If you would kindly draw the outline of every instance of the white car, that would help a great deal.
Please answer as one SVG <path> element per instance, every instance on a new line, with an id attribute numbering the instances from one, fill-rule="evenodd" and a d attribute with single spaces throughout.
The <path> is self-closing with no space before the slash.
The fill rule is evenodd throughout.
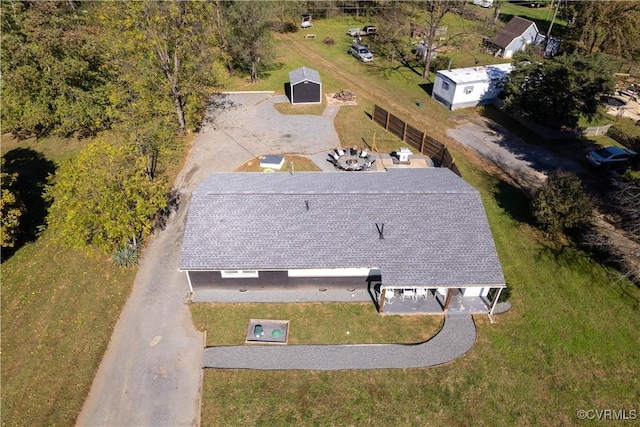
<path id="1" fill-rule="evenodd" d="M 373 59 L 373 55 L 367 47 L 357 43 L 354 43 L 349 49 L 348 53 L 352 55 L 358 59 L 363 62 L 372 62 L 374 58 Z"/>

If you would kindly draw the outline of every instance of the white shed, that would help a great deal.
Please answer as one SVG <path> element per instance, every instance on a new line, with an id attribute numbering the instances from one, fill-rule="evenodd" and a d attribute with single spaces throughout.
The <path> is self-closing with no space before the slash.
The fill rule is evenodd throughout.
<path id="1" fill-rule="evenodd" d="M 437 71 L 432 93 L 433 98 L 452 110 L 489 103 L 499 95 L 513 66 L 509 63 L 503 63 L 483 66 Z"/>

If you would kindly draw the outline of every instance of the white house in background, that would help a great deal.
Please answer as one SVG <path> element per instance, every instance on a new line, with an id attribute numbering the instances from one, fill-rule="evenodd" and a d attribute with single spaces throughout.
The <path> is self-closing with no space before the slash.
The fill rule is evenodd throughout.
<path id="1" fill-rule="evenodd" d="M 473 3 L 475 5 L 486 8 L 489 8 L 493 6 L 493 0 L 474 0 Z"/>
<path id="2" fill-rule="evenodd" d="M 504 58 L 511 58 L 516 51 L 524 50 L 527 45 L 535 42 L 538 36 L 539 32 L 535 23 L 529 20 L 516 16 L 515 15 L 507 24 L 504 28 L 499 31 L 490 39 L 486 42 L 490 51 L 494 52 L 495 56 L 500 56 Z"/>
<path id="3" fill-rule="evenodd" d="M 433 98 L 451 110 L 491 103 L 501 92 L 512 68 L 511 63 L 503 63 L 483 66 L 437 71 L 432 93 Z"/>

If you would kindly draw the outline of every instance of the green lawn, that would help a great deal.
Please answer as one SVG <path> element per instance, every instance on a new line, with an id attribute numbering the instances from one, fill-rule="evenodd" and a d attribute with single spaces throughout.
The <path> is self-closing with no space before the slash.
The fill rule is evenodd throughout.
<path id="1" fill-rule="evenodd" d="M 128 296 L 135 276 L 135 270 L 125 270 L 115 267 L 100 253 L 87 254 L 61 247 L 53 242 L 48 232 L 36 242 L 25 246 L 2 265 L 2 425 L 15 426 L 73 425 L 88 393 L 99 364 L 106 349 L 114 326 Z"/>
<path id="2" fill-rule="evenodd" d="M 417 343 L 426 341 L 438 332 L 442 325 L 443 316 L 380 316 L 372 303 L 321 303 L 273 304 L 257 303 L 227 304 L 218 303 L 214 304 L 192 304 L 194 323 L 199 330 L 207 330 L 207 345 L 237 345 L 244 344 L 249 318 L 290 320 L 288 344 L 336 344 L 359 343 Z"/>

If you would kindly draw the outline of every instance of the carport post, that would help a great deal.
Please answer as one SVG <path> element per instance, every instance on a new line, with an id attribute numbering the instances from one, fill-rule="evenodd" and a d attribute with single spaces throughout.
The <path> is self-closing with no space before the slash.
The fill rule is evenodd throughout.
<path id="1" fill-rule="evenodd" d="M 452 295 L 453 291 L 452 293 L 453 288 L 448 288 L 447 294 L 443 310 L 444 311 L 446 312 L 450 303 Z"/>
<path id="2" fill-rule="evenodd" d="M 190 278 L 189 271 L 187 270 L 185 270 L 186 276 L 187 276 L 188 284 L 190 292 L 190 294 L 193 294 L 193 289 Z"/>
<path id="3" fill-rule="evenodd" d="M 495 307 L 500 297 L 501 292 L 503 289 L 504 288 L 499 288 L 498 294 L 496 296 L 493 302 L 492 307 L 489 314 L 492 315 Z"/>

